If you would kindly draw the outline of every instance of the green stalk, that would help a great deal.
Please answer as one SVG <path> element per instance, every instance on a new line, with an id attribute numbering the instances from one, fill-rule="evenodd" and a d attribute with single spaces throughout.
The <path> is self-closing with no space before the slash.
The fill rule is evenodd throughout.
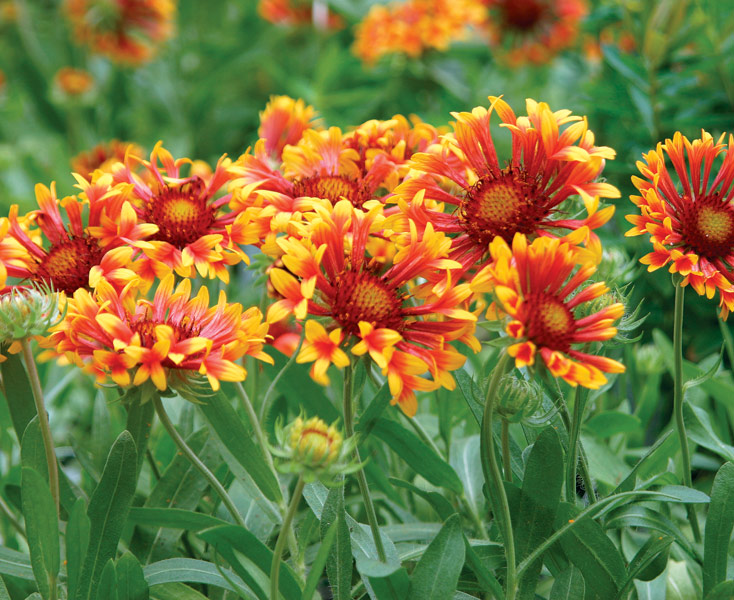
<path id="1" fill-rule="evenodd" d="M 375 509 L 370 495 L 367 481 L 364 473 L 364 469 L 360 468 L 356 473 L 359 487 L 364 503 L 368 521 L 370 526 L 378 556 L 380 562 L 386 562 L 386 555 L 380 534 Z M 343 405 L 345 433 L 347 439 L 351 438 L 354 434 L 352 391 L 353 367 L 351 362 L 344 370 Z M 357 463 L 361 463 L 359 451 L 355 444 L 353 458 Z"/>
<path id="2" fill-rule="evenodd" d="M 683 363 L 682 346 L 683 319 L 684 313 L 684 298 L 685 288 L 681 285 L 678 277 L 674 278 L 675 293 L 673 341 L 674 349 L 674 412 L 677 431 L 681 448 L 683 466 L 684 482 L 687 487 L 692 488 L 692 482 L 690 454 L 683 413 L 683 378 L 682 367 Z M 695 541 L 701 543 L 701 533 L 693 505 L 686 505 L 688 515 Z"/>
<path id="3" fill-rule="evenodd" d="M 279 596 L 279 574 L 282 554 L 288 537 L 288 532 L 292 532 L 292 522 L 297 511 L 298 505 L 300 501 L 305 484 L 303 477 L 299 476 L 289 505 L 286 513 L 278 536 L 273 554 L 270 575 L 271 592 L 270 597 L 271 600 L 278 600 Z"/>
<path id="4" fill-rule="evenodd" d="M 305 325 L 302 329 L 298 345 L 281 370 L 276 374 L 266 392 L 260 407 L 259 421 L 263 421 L 265 417 L 267 409 L 270 399 L 276 388 L 277 384 L 285 373 L 289 370 L 292 365 L 296 360 L 302 346 L 305 336 Z"/>
<path id="5" fill-rule="evenodd" d="M 504 486 L 503 478 L 495 454 L 492 425 L 495 399 L 500 380 L 512 358 L 504 351 L 495 367 L 487 392 L 481 429 L 481 451 L 482 465 L 485 481 L 491 497 L 495 516 L 498 520 L 504 543 L 507 567 L 505 591 L 505 600 L 515 600 L 517 589 L 516 563 L 514 538 L 508 501 Z"/>
<path id="6" fill-rule="evenodd" d="M 245 522 L 223 486 L 216 477 L 198 457 L 194 451 L 188 446 L 183 438 L 178 432 L 167 414 L 159 396 L 156 395 L 152 400 L 159 418 L 164 427 L 171 437 L 176 445 L 191 463 L 204 477 L 207 481 L 217 493 L 237 524 L 246 528 Z"/>
<path id="7" fill-rule="evenodd" d="M 59 512 L 59 481 L 57 464 L 53 440 L 47 413 L 45 407 L 42 387 L 29 341 L 27 338 L 21 340 L 21 346 L 28 373 L 35 404 L 39 419 L 39 423 L 44 444 L 45 456 L 48 468 L 50 489 L 58 518 Z"/>
<path id="8" fill-rule="evenodd" d="M 512 482 L 512 475 L 509 438 L 509 422 L 503 418 L 502 421 L 501 436 L 502 454 L 505 481 Z"/>
<path id="9" fill-rule="evenodd" d="M 568 460 L 566 466 L 566 501 L 570 503 L 575 504 L 576 477 L 578 461 L 579 445 L 579 434 L 584 408 L 582 405 L 581 386 L 577 386 L 575 393 L 573 412 L 569 434 Z"/>

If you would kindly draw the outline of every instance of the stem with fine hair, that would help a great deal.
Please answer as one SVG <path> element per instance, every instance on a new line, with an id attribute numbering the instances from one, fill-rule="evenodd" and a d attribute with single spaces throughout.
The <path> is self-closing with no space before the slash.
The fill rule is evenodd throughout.
<path id="1" fill-rule="evenodd" d="M 505 600 L 514 600 L 517 590 L 515 545 L 508 500 L 504 486 L 503 477 L 495 453 L 492 424 L 493 424 L 494 405 L 500 380 L 506 369 L 511 358 L 509 354 L 503 352 L 496 365 L 489 385 L 485 402 L 484 413 L 481 428 L 481 462 L 485 480 L 490 496 L 495 516 L 498 520 L 504 543 L 507 567 L 505 591 Z"/>
<path id="2" fill-rule="evenodd" d="M 687 487 L 693 488 L 692 480 L 690 454 L 683 413 L 684 398 L 682 365 L 683 367 L 682 341 L 684 306 L 684 298 L 685 288 L 680 283 L 680 278 L 674 277 L 675 293 L 673 342 L 674 350 L 674 412 L 677 431 L 681 448 L 683 467 L 684 482 Z M 701 542 L 701 534 L 694 506 L 689 504 L 686 507 L 694 538 L 696 542 Z"/>
<path id="3" fill-rule="evenodd" d="M 40 428 L 44 444 L 45 456 L 47 464 L 49 477 L 49 485 L 58 518 L 59 512 L 59 484 L 58 469 L 51 430 L 45 406 L 42 388 L 29 340 L 25 338 L 21 340 L 22 350 L 38 415 Z"/>
<path id="4" fill-rule="evenodd" d="M 369 491 L 368 484 L 364 473 L 364 469 L 360 468 L 356 473 L 359 487 L 364 503 L 368 521 L 370 526 L 378 556 L 380 562 L 386 562 L 386 555 L 380 534 L 379 527 L 375 510 Z M 354 436 L 352 389 L 353 367 L 351 363 L 344 368 L 343 404 L 344 422 L 346 438 L 348 439 Z M 354 446 L 353 457 L 357 463 L 361 463 L 359 451 L 356 445 Z"/>
<path id="5" fill-rule="evenodd" d="M 246 527 L 244 520 L 235 506 L 222 484 L 203 462 L 199 459 L 195 452 L 188 446 L 183 438 L 176 429 L 165 410 L 160 397 L 155 395 L 152 401 L 159 418 L 164 427 L 178 448 L 191 463 L 204 477 L 216 492 L 238 525 Z"/>
<path id="6" fill-rule="evenodd" d="M 509 427 L 509 422 L 503 418 L 501 424 L 501 433 L 502 455 L 504 474 L 505 479 L 509 482 L 512 482 L 511 455 L 510 457 Z"/>
<path id="7" fill-rule="evenodd" d="M 295 361 L 304 341 L 305 335 L 305 325 L 302 329 L 300 338 L 297 346 L 282 369 L 274 377 L 267 390 L 260 406 L 259 417 L 260 421 L 264 420 L 270 399 L 278 383 L 283 376 L 290 368 Z"/>
<path id="8" fill-rule="evenodd" d="M 289 505 L 286 513 L 278 536 L 273 554 L 270 573 L 270 588 L 271 592 L 270 597 L 271 600 L 278 600 L 279 596 L 279 574 L 281 562 L 281 558 L 288 536 L 288 532 L 292 530 L 292 522 L 299 504 L 305 484 L 303 477 L 299 476 Z"/>

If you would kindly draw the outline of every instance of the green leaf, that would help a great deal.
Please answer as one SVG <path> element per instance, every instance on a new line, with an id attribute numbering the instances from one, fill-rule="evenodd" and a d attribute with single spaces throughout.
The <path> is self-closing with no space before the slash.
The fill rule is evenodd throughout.
<path id="1" fill-rule="evenodd" d="M 327 573 L 334 600 L 351 600 L 351 585 L 353 568 L 352 561 L 352 553 L 350 533 L 347 523 L 344 505 L 343 486 L 330 488 L 321 515 L 321 528 L 322 544 L 327 532 L 334 527 L 337 526 L 336 538 L 327 565 Z"/>
<path id="2" fill-rule="evenodd" d="M 470 437 L 457 440 L 451 445 L 450 464 L 461 480 L 463 485 L 465 497 L 475 513 L 482 514 L 484 506 L 485 498 L 482 489 L 484 482 L 482 471 L 480 455 L 480 436 L 477 434 Z M 449 515 L 440 517 L 445 520 Z"/>
<path id="3" fill-rule="evenodd" d="M 573 527 L 560 537 L 559 542 L 564 552 L 571 562 L 583 573 L 587 589 L 592 590 L 602 598 L 614 598 L 626 580 L 626 571 L 623 560 L 617 549 L 598 523 L 589 517 L 580 520 L 576 520 Z M 555 528 L 558 529 L 569 522 L 575 520 L 579 512 L 577 508 L 570 504 L 562 502 L 559 507 Z"/>
<path id="4" fill-rule="evenodd" d="M 0 600 L 12 600 L 10 595 L 6 587 L 4 580 L 0 576 Z"/>
<path id="5" fill-rule="evenodd" d="M 87 551 L 90 539 L 90 520 L 86 513 L 87 507 L 85 500 L 81 498 L 73 505 L 67 524 L 65 538 L 68 597 L 74 598 L 78 588 L 78 583 L 81 572 L 83 561 Z"/>
<path id="6" fill-rule="evenodd" d="M 721 441 L 714 431 L 707 413 L 700 408 L 693 406 L 688 403 L 684 403 L 683 409 L 687 435 L 694 442 L 712 451 L 728 461 L 734 461 L 734 447 L 726 444 Z"/>
<path id="7" fill-rule="evenodd" d="M 115 556 L 118 543 L 136 487 L 137 455 L 135 444 L 129 431 L 123 431 L 112 446 L 100 480 L 90 501 L 87 513 L 90 520 L 90 542 L 83 565 L 77 592 L 76 600 L 91 600 L 106 562 Z"/>
<path id="8" fill-rule="evenodd" d="M 6 575 L 32 581 L 35 579 L 29 556 L 20 552 L 0 546 L 0 574 Z"/>
<path id="9" fill-rule="evenodd" d="M 140 525 L 157 526 L 165 528 L 189 530 L 194 532 L 221 525 L 230 525 L 228 522 L 208 514 L 175 508 L 160 508 L 132 507 L 128 515 L 128 521 Z"/>
<path id="10" fill-rule="evenodd" d="M 218 444 L 218 449 L 235 475 L 244 480 L 251 478 L 264 495 L 271 501 L 278 502 L 282 500 L 282 493 L 278 482 L 266 461 L 260 448 L 254 443 L 251 435 L 230 402 L 221 392 L 206 399 L 205 403 L 199 405 L 200 410 L 209 424 Z"/>
<path id="11" fill-rule="evenodd" d="M 369 435 L 377 421 L 381 416 L 386 407 L 390 404 L 392 397 L 389 386 L 386 382 L 375 395 L 364 411 L 354 429 L 361 434 L 363 438 Z"/>
<path id="12" fill-rule="evenodd" d="M 187 558 L 173 558 L 156 562 L 146 566 L 143 570 L 144 580 L 150 587 L 166 583 L 185 582 L 216 586 L 231 591 L 237 591 L 223 575 L 218 566 L 206 561 Z M 246 589 L 250 588 L 236 574 L 228 570 L 223 572 L 238 586 Z"/>
<path id="13" fill-rule="evenodd" d="M 645 479 L 645 473 L 653 474 L 661 471 L 664 467 L 668 459 L 678 448 L 678 442 L 676 437 L 672 436 L 673 431 L 669 430 L 662 435 L 648 450 L 644 456 L 637 462 L 631 471 L 612 493 L 614 494 L 633 490 L 635 486 L 638 475 Z"/>
<path id="14" fill-rule="evenodd" d="M 527 556 L 552 533 L 552 528 L 560 500 L 564 476 L 563 453 L 559 436 L 553 427 L 546 427 L 540 433 L 533 446 L 528 458 L 521 490 L 520 501 L 514 514 L 513 525 L 515 533 L 517 559 L 522 560 Z M 518 599 L 533 599 L 543 562 L 542 557 L 529 566 L 519 585 Z"/>
<path id="15" fill-rule="evenodd" d="M 604 523 L 605 529 L 626 529 L 632 527 L 642 527 L 663 533 L 675 540 L 693 559 L 697 560 L 698 556 L 688 540 L 675 523 L 662 514 L 644 506 L 635 505 L 620 508 L 610 513 Z"/>
<path id="16" fill-rule="evenodd" d="M 130 552 L 126 552 L 117 562 L 116 566 L 117 590 L 117 600 L 148 600 L 150 595 L 148 584 L 145 579 L 143 570 L 139 562 Z"/>
<path id="17" fill-rule="evenodd" d="M 155 411 L 153 402 L 140 403 L 140 388 L 130 388 L 137 390 L 137 398 L 133 397 L 125 407 L 127 411 L 127 419 L 125 429 L 130 432 L 134 440 L 137 452 L 137 464 L 136 471 L 139 476 L 139 474 L 145 459 L 147 446 Z"/>
<path id="18" fill-rule="evenodd" d="M 668 550 L 670 546 L 674 541 L 672 537 L 653 534 L 643 545 L 633 558 L 629 565 L 628 572 L 628 579 L 622 587 L 619 598 L 623 597 L 623 593 L 633 580 L 637 579 L 650 581 L 658 577 L 666 569 L 668 558 Z"/>
<path id="19" fill-rule="evenodd" d="M 627 433 L 637 431 L 641 425 L 640 421 L 636 416 L 629 414 L 616 411 L 604 411 L 595 415 L 584 424 L 584 428 L 592 433 L 599 438 L 607 438 L 620 433 Z"/>
<path id="20" fill-rule="evenodd" d="M 30 385 L 20 354 L 7 354 L 5 362 L 0 363 L 0 370 L 2 374 L 3 394 L 7 402 L 13 424 L 18 440 L 22 440 L 26 428 L 33 417 L 37 415 Z"/>
<path id="21" fill-rule="evenodd" d="M 306 581 L 301 599 L 304 600 L 311 600 L 315 592 L 326 564 L 330 556 L 332 546 L 336 538 L 339 524 L 343 520 L 338 516 L 336 521 L 330 525 L 322 539 L 316 556 L 312 564 Z"/>
<path id="22" fill-rule="evenodd" d="M 437 492 L 432 491 L 428 491 L 421 489 L 409 482 L 394 478 L 390 478 L 390 482 L 397 487 L 401 487 L 410 491 L 426 500 L 436 512 L 441 520 L 446 520 L 456 512 L 454 508 L 446 498 Z"/>
<path id="23" fill-rule="evenodd" d="M 48 599 L 56 585 L 60 567 L 59 523 L 54 501 L 47 483 L 39 473 L 31 468 L 22 467 L 22 505 L 26 526 L 26 532 L 33 571 L 40 592 L 44 599 Z"/>
<path id="24" fill-rule="evenodd" d="M 265 593 L 253 578 L 245 570 L 236 558 L 234 551 L 240 552 L 268 577 L 269 575 L 273 555 L 272 551 L 253 535 L 250 531 L 235 525 L 225 525 L 203 530 L 197 534 L 200 538 L 214 546 L 219 554 L 223 556 L 242 579 L 259 597 L 266 598 Z M 280 577 L 280 585 L 285 598 L 299 598 L 302 593 L 296 577 L 289 565 L 285 564 L 281 566 Z"/>
<path id="25" fill-rule="evenodd" d="M 406 569 L 402 567 L 385 577 L 370 577 L 363 580 L 369 596 L 381 600 L 404 600 L 408 596 L 410 585 L 410 579 Z"/>
<path id="26" fill-rule="evenodd" d="M 452 467 L 422 442 L 419 437 L 396 422 L 385 419 L 379 419 L 374 427 L 373 434 L 387 444 L 399 458 L 403 460 L 429 482 L 437 486 L 445 487 L 458 494 L 462 494 L 463 488 L 461 481 Z"/>
<path id="27" fill-rule="evenodd" d="M 95 594 L 96 600 L 117 600 L 117 595 L 116 593 L 117 585 L 115 569 L 112 559 L 109 559 L 105 565 L 102 571 L 98 585 L 97 585 Z"/>
<path id="28" fill-rule="evenodd" d="M 734 581 L 731 580 L 725 581 L 718 584 L 705 596 L 705 600 L 731 600 L 734 596 Z"/>
<path id="29" fill-rule="evenodd" d="M 463 368 L 452 372 L 455 378 L 458 386 L 466 402 L 478 425 L 481 426 L 484 410 L 484 398 L 481 390 L 468 373 Z"/>
<path id="30" fill-rule="evenodd" d="M 701 589 L 697 587 L 688 568 L 686 561 L 680 561 L 670 560 L 667 572 L 665 600 L 689 600 L 702 597 Z"/>
<path id="31" fill-rule="evenodd" d="M 678 485 L 668 485 L 660 488 L 657 492 L 668 498 L 660 500 L 671 502 L 679 502 L 691 504 L 705 504 L 710 502 L 710 497 L 701 491 Z"/>
<path id="32" fill-rule="evenodd" d="M 562 572 L 556 577 L 551 590 L 549 600 L 579 600 L 585 598 L 585 585 L 583 575 L 577 568 L 572 566 Z"/>
<path id="33" fill-rule="evenodd" d="M 425 551 L 412 573 L 408 600 L 444 600 L 452 595 L 456 588 L 465 558 L 465 548 L 459 515 L 453 515 L 447 521 Z"/>
<path id="34" fill-rule="evenodd" d="M 711 493 L 711 501 L 705 525 L 703 572 L 703 591 L 705 596 L 721 582 L 725 581 L 727 577 L 727 562 L 732 531 L 734 527 L 734 464 L 727 461 L 719 470 L 714 480 Z"/>
<path id="35" fill-rule="evenodd" d="M 718 371 L 722 363 L 725 347 L 726 346 L 722 344 L 717 361 L 704 373 L 685 382 L 682 388 L 684 394 L 690 389 L 701 385 L 714 377 L 714 376 Z"/>
<path id="36" fill-rule="evenodd" d="M 179 583 L 167 583 L 169 584 L 158 585 L 151 589 L 151 596 L 153 600 L 208 600 L 205 596 L 185 584 Z"/>

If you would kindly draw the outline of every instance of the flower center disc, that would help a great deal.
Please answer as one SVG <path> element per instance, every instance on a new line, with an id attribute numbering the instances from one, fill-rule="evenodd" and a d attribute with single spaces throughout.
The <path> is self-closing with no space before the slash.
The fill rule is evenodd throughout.
<path id="1" fill-rule="evenodd" d="M 333 204 L 337 203 L 342 197 L 350 201 L 354 207 L 361 208 L 365 201 L 369 199 L 366 191 L 363 186 L 353 179 L 349 177 L 336 175 L 325 175 L 323 176 L 314 176 L 298 180 L 294 182 L 294 192 L 297 197 L 314 197 L 328 200 Z"/>
<path id="2" fill-rule="evenodd" d="M 334 319 L 340 324 L 346 334 L 356 334 L 360 331 L 358 325 L 360 321 L 368 322 L 377 328 L 389 328 L 398 330 L 402 327 L 401 306 L 401 301 L 394 290 L 389 289 L 377 276 L 367 271 L 357 272 L 346 270 L 337 276 L 335 283 L 336 291 L 332 307 Z"/>
<path id="3" fill-rule="evenodd" d="M 180 249 L 209 233 L 211 227 L 215 220 L 216 209 L 209 204 L 205 189 L 204 183 L 200 178 L 196 177 L 189 182 L 179 187 L 166 187 L 148 201 L 145 219 L 149 222 L 156 224 L 160 229 L 153 239 L 167 242 Z"/>
<path id="4" fill-rule="evenodd" d="M 88 287 L 89 273 L 93 266 L 99 265 L 105 253 L 93 238 L 79 237 L 67 240 L 52 246 L 46 255 L 37 266 L 35 272 L 36 279 L 52 284 L 56 291 L 62 291 L 70 295 L 78 289 Z"/>
<path id="5" fill-rule="evenodd" d="M 511 245 L 515 233 L 519 232 L 527 235 L 535 233 L 539 224 L 550 212 L 547 207 L 546 196 L 538 191 L 533 181 L 527 181 L 521 171 L 507 167 L 498 178 L 487 176 L 480 179 L 468 192 L 460 206 L 460 221 L 466 233 L 480 245 L 486 246 L 498 235 Z"/>
<path id="6" fill-rule="evenodd" d="M 130 324 L 132 330 L 139 333 L 142 347 L 151 348 L 156 341 L 155 328 L 159 325 L 167 325 L 173 329 L 175 340 L 179 341 L 199 336 L 200 329 L 186 316 L 181 323 L 177 324 L 163 321 L 159 322 L 152 320 L 146 315 L 138 318 Z M 168 364 L 164 363 L 168 366 L 173 366 Z"/>
<path id="7" fill-rule="evenodd" d="M 502 0 L 499 5 L 503 18 L 503 23 L 507 26 L 515 30 L 528 31 L 532 30 L 542 18 L 547 9 L 543 3 L 537 0 Z"/>
<path id="8" fill-rule="evenodd" d="M 682 230 L 685 241 L 701 256 L 708 258 L 722 258 L 730 254 L 734 248 L 734 208 L 728 203 L 723 202 L 715 195 L 706 197 L 696 202 L 688 203 L 687 211 L 682 216 Z"/>
<path id="9" fill-rule="evenodd" d="M 563 302 L 556 297 L 546 293 L 531 293 L 526 299 L 527 306 L 529 313 L 527 320 L 527 337 L 537 345 L 554 349 L 565 351 L 570 347 L 569 338 L 574 329 L 575 319 L 572 313 Z"/>

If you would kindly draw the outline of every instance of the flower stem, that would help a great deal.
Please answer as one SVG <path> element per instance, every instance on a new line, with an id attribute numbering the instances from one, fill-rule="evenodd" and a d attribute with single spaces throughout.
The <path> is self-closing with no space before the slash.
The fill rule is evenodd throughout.
<path id="1" fill-rule="evenodd" d="M 502 454 L 504 473 L 505 480 L 512 483 L 512 475 L 510 451 L 509 432 L 509 422 L 503 418 L 502 421 L 501 436 L 502 450 Z"/>
<path id="2" fill-rule="evenodd" d="M 674 356 L 674 412 L 677 431 L 681 448 L 683 467 L 684 482 L 687 487 L 692 488 L 692 483 L 690 454 L 683 413 L 683 378 L 682 367 L 683 363 L 682 346 L 683 319 L 684 313 L 684 297 L 685 289 L 675 277 L 674 327 L 673 334 Z M 696 515 L 693 505 L 686 505 L 688 515 L 695 541 L 701 542 L 701 534 Z"/>
<path id="3" fill-rule="evenodd" d="M 492 428 L 495 398 L 501 377 L 505 372 L 511 357 L 504 351 L 494 369 L 487 393 L 481 429 L 481 450 L 482 466 L 485 480 L 492 502 L 492 507 L 496 518 L 498 519 L 504 542 L 507 566 L 505 592 L 505 600 L 514 600 L 517 591 L 516 564 L 514 538 L 508 501 L 504 486 L 503 478 L 496 458 Z"/>
<path id="4" fill-rule="evenodd" d="M 278 383 L 283 376 L 290 368 L 295 361 L 301 349 L 305 336 L 305 327 L 303 327 L 301 333 L 298 345 L 291 355 L 286 363 L 273 379 L 267 390 L 260 406 L 259 420 L 262 421 L 264 420 L 271 396 L 272 396 Z"/>
<path id="5" fill-rule="evenodd" d="M 42 388 L 35 361 L 30 344 L 29 339 L 22 339 L 21 344 L 22 350 L 28 373 L 36 408 L 38 415 L 41 432 L 44 443 L 45 455 L 48 469 L 50 490 L 54 501 L 57 517 L 59 513 L 59 483 L 57 463 L 51 431 L 47 413 L 45 407 Z"/>
<path id="6" fill-rule="evenodd" d="M 249 419 L 257 442 L 260 447 L 266 462 L 268 466 L 278 480 L 275 469 L 271 453 L 270 453 L 265 435 L 260 424 L 260 420 L 256 412 L 244 387 L 241 382 L 236 382 L 236 388 L 242 404 Z"/>
<path id="7" fill-rule="evenodd" d="M 575 503 L 578 459 L 579 449 L 579 434 L 583 413 L 581 386 L 577 386 L 575 393 L 573 412 L 569 434 L 568 458 L 566 466 L 566 501 L 573 504 Z"/>
<path id="8" fill-rule="evenodd" d="M 380 534 L 379 527 L 375 510 L 369 491 L 368 484 L 364 473 L 364 469 L 360 468 L 356 473 L 357 478 L 375 545 L 380 562 L 386 562 L 386 555 Z M 353 367 L 351 363 L 344 369 L 343 403 L 345 432 L 347 439 L 354 435 L 352 390 Z M 358 449 L 355 444 L 353 455 L 354 460 L 358 463 L 361 463 Z"/>
<path id="9" fill-rule="evenodd" d="M 244 520 L 235 506 L 225 489 L 216 477 L 208 468 L 197 456 L 195 452 L 188 446 L 176 429 L 165 410 L 160 397 L 156 395 L 153 399 L 154 405 L 159 418 L 164 427 L 171 437 L 176 445 L 191 463 L 204 477 L 207 481 L 217 493 L 237 524 L 243 527 L 246 527 Z"/>
<path id="10" fill-rule="evenodd" d="M 271 592 L 270 596 L 271 600 L 278 600 L 279 596 L 279 574 L 281 562 L 281 557 L 288 537 L 288 533 L 292 531 L 292 522 L 298 507 L 305 484 L 303 477 L 299 476 L 289 505 L 286 513 L 278 536 L 273 554 L 270 575 Z"/>

